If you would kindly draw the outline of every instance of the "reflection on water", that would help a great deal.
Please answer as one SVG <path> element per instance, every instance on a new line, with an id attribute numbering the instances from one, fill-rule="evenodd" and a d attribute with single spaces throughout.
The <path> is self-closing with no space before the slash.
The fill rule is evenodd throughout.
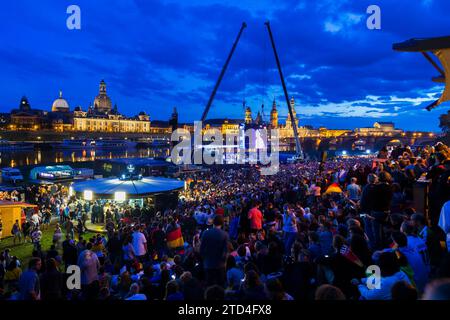
<path id="1" fill-rule="evenodd" d="M 73 150 L 43 150 L 32 150 L 10 151 L 0 153 L 0 167 L 18 167 L 31 165 L 48 164 L 55 164 L 65 162 L 80 162 L 93 161 L 97 159 L 130 158 L 157 157 L 166 157 L 170 155 L 169 148 L 148 148 L 146 149 L 122 149 L 94 150 L 90 149 L 86 150 L 79 149 Z"/>
<path id="2" fill-rule="evenodd" d="M 166 147 L 158 148 L 128 149 L 66 149 L 62 150 L 46 149 L 24 150 L 4 151 L 0 152 L 0 167 L 18 167 L 34 165 L 46 165 L 62 163 L 72 163 L 93 161 L 101 159 L 126 158 L 162 157 L 170 156 L 170 149 Z M 319 159 L 321 151 L 306 145 L 303 150 L 305 154 L 311 158 Z M 280 154 L 287 152 L 292 153 L 293 147 L 289 148 L 280 148 Z M 327 150 L 329 158 L 337 151 Z"/>

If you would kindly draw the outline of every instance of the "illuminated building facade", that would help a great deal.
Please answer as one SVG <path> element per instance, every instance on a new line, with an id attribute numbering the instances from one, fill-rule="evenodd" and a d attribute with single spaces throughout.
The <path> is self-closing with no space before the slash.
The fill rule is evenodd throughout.
<path id="1" fill-rule="evenodd" d="M 53 103 L 50 111 L 45 111 L 38 109 L 33 109 L 25 95 L 21 100 L 18 108 L 11 111 L 10 123 L 7 128 L 13 131 L 21 130 L 26 131 L 51 130 L 58 132 L 66 132 L 70 131 L 85 132 L 100 132 L 139 133 L 150 133 L 155 131 L 159 132 L 162 131 L 167 132 L 166 128 L 151 128 L 150 117 L 143 111 L 136 116 L 132 117 L 127 117 L 119 113 L 116 104 L 113 108 L 111 100 L 107 94 L 106 89 L 106 84 L 103 79 L 100 83 L 99 94 L 95 97 L 93 107 L 89 107 L 88 111 L 83 111 L 81 107 L 77 106 L 72 113 L 69 104 L 63 97 L 62 91 L 60 91 L 59 96 Z"/>
<path id="2" fill-rule="evenodd" d="M 238 135 L 240 126 L 242 124 L 242 120 L 240 119 L 228 119 L 224 118 L 226 119 L 214 119 L 206 120 L 204 124 L 203 125 L 203 133 L 207 132 L 212 129 L 217 129 L 220 131 L 222 135 Z"/>
<path id="3" fill-rule="evenodd" d="M 32 109 L 30 104 L 26 96 L 22 96 L 18 109 L 13 109 L 11 112 L 11 121 L 9 127 L 12 130 L 27 130 L 34 131 L 39 130 L 43 128 L 45 124 L 45 115 L 44 111 L 37 109 Z"/>
<path id="4" fill-rule="evenodd" d="M 169 121 L 150 121 L 149 115 L 143 111 L 133 117 L 127 117 L 119 113 L 117 105 L 113 105 L 111 100 L 107 93 L 106 83 L 103 79 L 100 83 L 98 95 L 94 99 L 92 106 L 85 110 L 78 106 L 71 111 L 69 103 L 63 96 L 63 92 L 59 91 L 59 96 L 55 99 L 51 107 L 51 112 L 33 108 L 25 95 L 20 101 L 19 107 L 2 116 L 0 120 L 0 125 L 12 131 L 37 131 L 44 130 L 58 132 L 66 132 L 81 133 L 86 132 L 117 133 L 139 133 L 152 135 L 157 138 L 165 139 L 177 128 L 183 128 L 192 133 L 194 129 L 193 123 L 178 123 L 178 109 L 174 108 Z M 421 137 L 426 135 L 432 137 L 434 133 L 421 132 L 409 133 L 395 127 L 393 122 L 375 122 L 372 127 L 355 128 L 354 130 L 342 129 L 329 129 L 324 127 L 314 128 L 310 126 L 299 126 L 299 121 L 295 108 L 295 101 L 292 97 L 289 102 L 293 112 L 294 119 L 292 120 L 288 112 L 285 123 L 281 123 L 276 101 L 273 101 L 269 121 L 264 121 L 263 113 L 259 112 L 253 119 L 251 107 L 246 106 L 243 119 L 230 119 L 226 118 L 206 120 L 203 124 L 203 134 L 212 128 L 219 129 L 222 135 L 238 135 L 241 127 L 248 128 L 257 128 L 278 129 L 280 140 L 284 143 L 291 141 L 294 137 L 293 124 L 297 127 L 299 138 L 336 138 L 344 136 L 366 137 L 403 136 Z"/>
<path id="5" fill-rule="evenodd" d="M 140 112 L 138 116 L 132 117 L 126 117 L 119 113 L 116 104 L 113 108 L 112 105 L 111 100 L 107 94 L 106 89 L 106 84 L 104 80 L 101 80 L 99 88 L 99 94 L 95 97 L 93 107 L 91 106 L 86 113 L 79 107 L 74 111 L 73 124 L 73 131 L 101 132 L 139 133 L 150 133 L 150 118 L 144 111 Z"/>
<path id="6" fill-rule="evenodd" d="M 393 122 L 375 122 L 373 126 L 374 127 L 370 127 L 356 128 L 353 133 L 360 135 L 361 136 L 391 136 L 398 135 L 403 133 L 403 130 L 397 129 L 395 127 Z"/>
<path id="7" fill-rule="evenodd" d="M 275 99 L 273 102 L 272 107 L 270 114 L 270 129 L 279 129 L 279 138 L 283 140 L 284 139 L 289 139 L 294 138 L 293 123 L 297 126 L 298 130 L 299 137 L 316 136 L 317 134 L 317 130 L 313 130 L 305 127 L 299 127 L 299 121 L 296 113 L 295 106 L 295 99 L 291 97 L 290 103 L 294 118 L 293 122 L 289 113 L 287 117 L 285 125 L 279 123 L 279 119 L 277 107 Z"/>

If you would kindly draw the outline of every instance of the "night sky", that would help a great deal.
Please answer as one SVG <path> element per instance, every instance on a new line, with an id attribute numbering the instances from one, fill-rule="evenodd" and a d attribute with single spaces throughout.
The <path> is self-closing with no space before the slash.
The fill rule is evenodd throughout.
<path id="1" fill-rule="evenodd" d="M 48 110 L 61 88 L 72 109 L 80 104 L 84 110 L 93 102 L 101 79 L 106 80 L 108 93 L 121 112 L 131 116 L 144 109 L 152 119 L 168 120 L 174 106 L 178 108 L 180 121 L 198 120 L 243 20 L 248 24 L 215 99 L 208 118 L 243 118 L 243 98 L 256 114 L 264 102 L 267 118 L 274 98 L 278 102 L 282 123 L 288 113 L 264 21 L 270 20 L 290 95 L 295 97 L 301 124 L 334 128 L 353 128 L 359 126 L 370 126 L 376 121 L 394 121 L 397 127 L 410 130 L 438 130 L 438 116 L 448 110 L 449 102 L 429 112 L 423 108 L 439 97 L 443 87 L 430 80 L 438 72 L 418 53 L 401 53 L 392 50 L 392 44 L 416 37 L 446 36 L 450 34 L 450 1 L 446 0 L 340 0 L 278 0 L 257 0 L 222 1 L 208 0 L 158 1 L 147 0 L 33 1 L 15 0 L 1 3 L 0 13 L 0 112 L 7 112 L 18 106 L 21 96 L 26 94 L 33 108 Z M 366 28 L 367 7 L 374 3 L 381 7 L 381 30 L 370 30 Z M 81 30 L 70 30 L 66 28 L 67 6 L 77 4 L 81 9 Z"/>

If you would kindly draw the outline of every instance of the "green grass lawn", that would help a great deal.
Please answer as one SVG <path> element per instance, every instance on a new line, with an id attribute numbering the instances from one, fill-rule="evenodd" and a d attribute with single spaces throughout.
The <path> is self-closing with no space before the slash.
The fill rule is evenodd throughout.
<path id="1" fill-rule="evenodd" d="M 28 243 L 13 244 L 13 237 L 9 237 L 4 239 L 0 242 L 0 252 L 8 248 L 10 249 L 10 254 L 17 257 L 21 262 L 23 270 L 27 268 L 28 262 L 32 255 L 33 245 L 28 238 Z M 52 242 L 55 226 L 53 222 L 48 229 L 42 230 L 41 228 L 42 233 L 41 246 L 44 252 L 49 250 Z M 87 240 L 96 234 L 95 233 L 87 232 L 83 234 L 83 238 Z M 65 234 L 63 229 L 63 238 L 64 240 Z M 77 234 L 75 234 L 76 241 L 78 239 Z M 63 253 L 59 250 L 61 255 Z"/>

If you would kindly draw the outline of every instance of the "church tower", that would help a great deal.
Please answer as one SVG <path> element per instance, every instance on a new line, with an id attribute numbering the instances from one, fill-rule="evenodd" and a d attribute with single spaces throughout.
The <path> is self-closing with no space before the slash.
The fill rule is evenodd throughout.
<path id="1" fill-rule="evenodd" d="M 178 127 L 178 114 L 177 109 L 178 108 L 174 107 L 172 112 L 171 117 L 169 121 L 169 123 L 173 131 L 175 131 Z"/>
<path id="2" fill-rule="evenodd" d="M 252 113 L 250 107 L 247 107 L 245 113 L 245 124 L 251 124 L 253 120 L 252 117 Z"/>
<path id="3" fill-rule="evenodd" d="M 262 124 L 262 117 L 260 112 L 258 111 L 257 115 L 255 119 L 255 124 L 259 125 Z"/>
<path id="4" fill-rule="evenodd" d="M 295 107 L 295 101 L 293 97 L 292 97 L 290 101 L 290 104 L 294 118 L 294 122 L 297 128 L 299 122 L 296 114 Z M 286 121 L 286 126 L 292 128 L 292 120 L 288 109 L 288 117 Z"/>
<path id="5" fill-rule="evenodd" d="M 99 91 L 100 95 L 102 93 L 106 94 L 106 84 L 104 80 L 101 80 L 99 87 Z"/>
<path id="6" fill-rule="evenodd" d="M 112 111 L 112 104 L 110 99 L 106 92 L 106 84 L 104 80 L 101 80 L 99 87 L 99 94 L 95 97 L 94 102 L 94 107 L 95 111 L 102 113 L 108 113 Z"/>
<path id="7" fill-rule="evenodd" d="M 31 107 L 29 102 L 26 96 L 23 96 L 21 99 L 19 107 L 19 110 L 22 111 L 27 112 L 31 110 Z"/>
<path id="8" fill-rule="evenodd" d="M 270 123 L 272 128 L 274 129 L 278 128 L 278 112 L 276 106 L 276 102 L 274 98 L 272 108 L 270 115 Z"/>

